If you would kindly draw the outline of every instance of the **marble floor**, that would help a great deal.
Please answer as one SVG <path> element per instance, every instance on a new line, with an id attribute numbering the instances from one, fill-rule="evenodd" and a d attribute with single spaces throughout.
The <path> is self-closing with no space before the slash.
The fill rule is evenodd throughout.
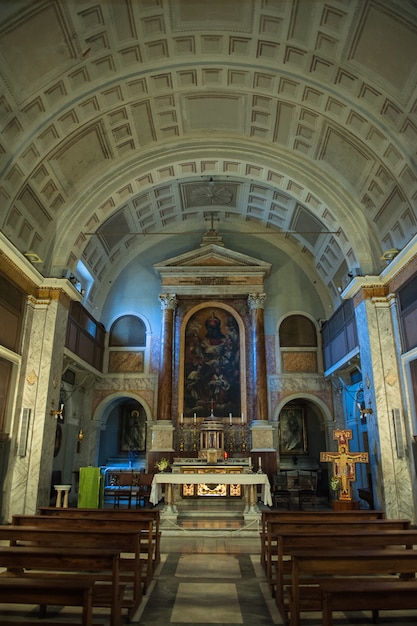
<path id="1" fill-rule="evenodd" d="M 223 626 L 264 626 L 281 625 L 282 621 L 267 587 L 263 570 L 260 564 L 260 545 L 259 534 L 255 531 L 248 537 L 232 531 L 214 533 L 212 528 L 209 533 L 194 531 L 163 532 L 161 540 L 161 562 L 157 569 L 155 578 L 143 602 L 131 622 L 132 626 Z M 69 622 L 72 626 L 79 622 L 76 616 L 77 609 L 49 607 L 47 618 L 39 620 L 37 607 L 12 607 L 0 604 L 0 625 L 5 626 L 27 623 L 59 626 Z M 334 626 L 370 626 L 372 622 L 370 614 L 355 611 L 353 606 L 351 612 L 335 614 Z M 410 626 L 417 623 L 417 612 L 381 613 L 379 624 L 385 626 Z M 303 614 L 302 626 L 321 626 L 320 613 Z M 108 612 L 98 609 L 94 614 L 94 624 L 108 626 Z"/>

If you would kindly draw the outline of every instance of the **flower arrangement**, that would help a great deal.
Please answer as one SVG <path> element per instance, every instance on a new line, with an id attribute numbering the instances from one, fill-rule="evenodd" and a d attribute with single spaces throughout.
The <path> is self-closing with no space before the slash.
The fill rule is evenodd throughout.
<path id="1" fill-rule="evenodd" d="M 340 478 L 337 477 L 333 475 L 330 480 L 329 485 L 331 490 L 334 491 L 338 491 L 340 488 Z"/>
<path id="2" fill-rule="evenodd" d="M 155 463 L 155 468 L 159 470 L 160 472 L 164 472 L 170 465 L 169 461 L 165 458 L 161 458 L 160 460 Z"/>

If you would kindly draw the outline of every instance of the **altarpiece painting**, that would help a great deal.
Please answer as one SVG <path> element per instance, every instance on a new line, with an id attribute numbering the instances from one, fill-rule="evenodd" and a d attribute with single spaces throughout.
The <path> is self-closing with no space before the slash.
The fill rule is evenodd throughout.
<path id="1" fill-rule="evenodd" d="M 184 415 L 191 416 L 195 413 L 199 416 L 209 415 L 212 411 L 218 417 L 226 417 L 230 414 L 239 416 L 241 412 L 241 375 L 240 334 L 237 321 L 230 312 L 219 307 L 202 308 L 192 315 L 188 321 L 185 333 L 184 368 Z"/>

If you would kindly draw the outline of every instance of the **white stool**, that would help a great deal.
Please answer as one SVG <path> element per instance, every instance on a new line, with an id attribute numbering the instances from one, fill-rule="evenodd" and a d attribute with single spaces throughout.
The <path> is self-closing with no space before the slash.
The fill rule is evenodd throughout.
<path id="1" fill-rule="evenodd" d="M 62 507 L 63 508 L 68 508 L 68 498 L 69 492 L 72 486 L 73 485 L 54 485 L 54 489 L 57 491 L 57 495 L 56 506 L 58 508 Z M 62 500 L 62 494 L 64 494 L 63 501 Z"/>

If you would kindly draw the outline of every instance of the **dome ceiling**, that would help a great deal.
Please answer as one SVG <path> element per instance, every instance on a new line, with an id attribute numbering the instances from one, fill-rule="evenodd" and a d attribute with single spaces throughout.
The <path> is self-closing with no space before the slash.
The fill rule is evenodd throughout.
<path id="1" fill-rule="evenodd" d="M 0 170 L 0 230 L 45 276 L 62 277 L 81 260 L 94 279 L 87 306 L 92 304 L 127 264 L 157 245 L 163 262 L 163 241 L 172 236 L 184 252 L 211 227 L 223 235 L 238 236 L 242 252 L 248 239 L 271 243 L 315 273 L 334 301 L 348 273 L 377 274 L 382 268 L 381 254 L 391 247 L 403 248 L 417 232 L 417 4 L 412 0 L 197 0 L 22 0 L 11 2 L 0 0 Z"/>

